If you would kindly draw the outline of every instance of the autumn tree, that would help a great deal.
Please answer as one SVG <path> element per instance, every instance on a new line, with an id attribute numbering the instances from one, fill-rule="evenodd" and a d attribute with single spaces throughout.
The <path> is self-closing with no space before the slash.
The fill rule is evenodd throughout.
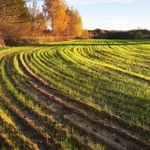
<path id="1" fill-rule="evenodd" d="M 67 6 L 65 0 L 45 0 L 44 7 L 45 13 L 47 14 L 47 18 L 50 23 L 50 25 L 54 34 L 59 34 L 59 35 L 67 28 L 68 22 L 68 17 L 66 11 Z"/>
<path id="2" fill-rule="evenodd" d="M 39 8 L 36 2 L 34 0 L 32 4 L 32 5 L 29 6 L 29 10 L 31 14 L 31 27 L 32 25 L 31 31 L 32 35 L 37 36 L 38 34 L 38 36 L 42 34 L 42 31 L 46 29 L 47 25 L 46 27 L 46 20 L 42 12 L 40 12 Z"/>
<path id="3" fill-rule="evenodd" d="M 73 9 L 75 8 L 71 7 L 72 8 L 67 10 L 67 14 L 69 19 L 68 22 L 68 26 L 66 30 L 66 33 L 69 35 L 81 36 L 82 34 L 83 29 L 82 26 L 82 20 L 78 11 L 79 10 L 75 10 Z"/>
<path id="4" fill-rule="evenodd" d="M 6 44 L 10 44 L 10 40 L 18 38 L 24 35 L 28 32 L 29 25 L 28 23 L 30 19 L 30 14 L 26 5 L 25 0 L 1 0 L 0 5 L 0 10 L 1 8 L 0 15 L 0 33 L 2 38 L 4 39 L 5 43 Z"/>
<path id="5" fill-rule="evenodd" d="M 82 33 L 81 38 L 88 39 L 90 35 L 87 29 L 83 30 Z"/>
<path id="6" fill-rule="evenodd" d="M 55 33 L 57 35 L 64 35 L 81 36 L 82 34 L 82 18 L 81 18 L 79 13 L 78 10 L 77 10 L 72 7 L 71 8 L 67 7 L 66 1 L 64 0 L 45 0 L 44 7 L 45 12 L 50 23 L 50 25 L 52 29 L 53 33 Z"/>

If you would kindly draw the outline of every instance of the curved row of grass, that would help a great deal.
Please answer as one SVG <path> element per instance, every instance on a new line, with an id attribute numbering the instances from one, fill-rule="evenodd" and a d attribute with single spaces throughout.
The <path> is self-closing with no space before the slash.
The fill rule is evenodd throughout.
<path id="1" fill-rule="evenodd" d="M 18 132 L 18 133 L 15 132 L 11 133 L 9 132 L 10 128 L 6 134 L 3 130 L 8 126 L 9 127 L 8 123 L 3 121 L 3 119 L 0 123 L 1 128 L 1 133 L 6 135 L 7 143 L 7 147 L 3 142 L 2 144 L 2 148 L 6 149 L 4 148 L 14 147 L 18 149 L 40 149 L 39 145 L 35 142 L 33 140 L 31 135 L 27 135 L 23 132 L 20 131 L 20 126 L 25 126 L 20 124 L 20 123 L 13 120 L 15 118 L 18 117 L 15 112 L 15 109 L 20 110 L 19 112 L 23 113 L 27 111 L 28 111 L 28 115 L 29 119 L 33 121 L 32 124 L 36 122 L 37 129 L 34 129 L 30 124 L 28 125 L 29 129 L 37 130 L 42 137 L 42 133 L 38 131 L 40 129 L 47 134 L 47 133 L 55 139 L 57 143 L 61 145 L 62 148 L 75 149 L 79 149 L 79 145 L 80 146 L 84 149 L 96 149 L 93 147 L 97 147 L 99 149 L 104 149 L 99 143 L 95 142 L 93 144 L 93 142 L 92 138 L 87 136 L 89 144 L 85 146 L 85 140 L 81 141 L 80 137 L 82 139 L 86 138 L 81 136 L 83 135 L 78 135 L 78 131 L 73 134 L 73 136 L 71 136 L 74 129 L 67 124 L 65 125 L 67 126 L 62 126 L 60 122 L 62 120 L 56 120 L 52 118 L 51 113 L 47 108 L 40 103 L 39 104 L 36 97 L 30 93 L 25 90 L 27 90 L 32 88 L 26 84 L 27 82 L 27 78 L 24 74 L 19 66 L 21 62 L 22 58 L 22 56 L 25 52 L 26 50 L 21 51 L 20 49 L 19 52 L 16 52 L 12 54 L 8 52 L 7 58 L 5 57 L 2 59 L 1 64 L 1 70 L 0 75 L 1 83 L 0 87 L 2 95 L 1 96 L 1 104 L 3 103 L 4 104 L 0 106 L 1 109 L 8 109 L 8 116 L 13 123 Z M 23 139 L 24 141 L 20 143 L 22 139 L 20 138 L 25 136 L 29 137 L 28 138 L 28 140 Z M 50 132 L 47 131 L 46 127 L 49 127 L 50 131 Z M 21 137 L 16 138 L 18 137 L 14 134 L 21 135 Z M 12 135 L 14 139 L 10 139 L 12 138 L 10 134 L 12 134 Z M 26 133 L 30 132 L 30 130 L 28 131 L 27 129 Z M 21 117 L 21 115 L 19 119 L 23 119 Z M 44 122 L 41 125 L 40 122 Z M 45 119 L 46 115 L 48 117 Z M 23 115 L 26 116 L 26 114 Z"/>
<path id="2" fill-rule="evenodd" d="M 148 56 L 149 51 L 146 49 L 141 55 L 141 47 L 137 48 L 137 45 L 124 45 L 121 47 L 116 44 L 111 48 L 108 46 L 101 47 L 101 45 L 91 46 L 82 44 L 76 46 L 68 45 L 60 47 L 60 45 L 55 45 L 51 48 L 42 48 L 36 52 L 24 53 L 24 58 L 29 67 L 38 75 L 51 85 L 70 95 L 87 103 L 99 109 L 105 109 L 105 110 L 116 114 L 126 118 L 137 123 L 145 122 L 149 122 L 149 108 L 150 104 L 149 99 L 150 95 L 149 88 L 150 77 L 149 76 L 149 59 L 143 59 L 143 55 Z M 135 64 L 134 69 L 128 69 L 128 64 L 132 65 Z M 104 55 L 100 53 L 107 53 Z M 121 57 L 125 55 L 124 59 Z M 129 46 L 129 50 L 127 49 Z M 137 63 L 135 63 L 136 59 Z"/>
<path id="3" fill-rule="evenodd" d="M 85 145 L 85 141 L 80 143 L 78 140 L 70 135 L 73 129 L 69 124 L 62 127 L 60 121 L 53 119 L 48 109 L 37 100 L 36 94 L 30 92 L 30 85 L 26 82 L 31 79 L 25 75 L 21 67 L 23 62 L 31 71 L 50 85 L 72 97 L 91 105 L 97 109 L 102 110 L 120 117 L 131 124 L 137 124 L 144 128 L 150 130 L 150 55 L 150 42 L 145 43 L 141 41 L 117 41 L 109 40 L 111 41 L 99 40 L 76 40 L 78 41 L 73 41 L 36 46 L 32 46 L 12 48 L 8 48 L 0 50 L 0 62 L 1 66 L 0 71 L 0 111 L 2 112 L 0 116 L 0 131 L 6 138 L 7 147 L 16 147 L 18 144 L 18 149 L 21 148 L 21 144 L 24 143 L 24 149 L 36 149 L 37 145 L 35 141 L 30 140 L 31 136 L 25 138 L 26 135 L 20 131 L 19 126 L 15 121 L 15 115 L 12 115 L 13 110 L 12 108 L 14 107 L 23 113 L 28 109 L 30 119 L 36 120 L 36 117 L 43 120 L 45 123 L 45 116 L 48 116 L 46 123 L 40 124 L 34 129 L 38 131 L 38 127 L 43 127 L 43 131 L 39 134 L 44 139 L 43 134 L 46 130 L 45 127 L 48 126 L 53 129 L 55 129 L 55 133 L 50 134 L 62 147 L 71 149 L 73 147 L 78 149 L 78 143 L 82 144 L 83 148 Z M 86 147 L 90 149 L 98 148 L 102 147 L 89 137 L 90 144 Z M 9 132 L 6 132 L 5 127 L 9 128 L 10 126 L 17 131 L 12 134 L 16 140 L 13 140 Z M 74 134 L 82 137 L 82 133 L 74 132 Z M 4 113 L 8 106 L 6 105 L 10 105 L 8 112 Z M 66 128 L 68 132 L 64 132 L 63 128 Z M 2 117 L 6 115 L 9 119 Z M 53 126 L 54 121 L 57 127 Z"/>

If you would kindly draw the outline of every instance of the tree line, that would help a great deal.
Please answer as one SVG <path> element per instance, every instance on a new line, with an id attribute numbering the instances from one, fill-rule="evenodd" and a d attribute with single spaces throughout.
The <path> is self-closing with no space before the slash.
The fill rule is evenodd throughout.
<path id="1" fill-rule="evenodd" d="M 79 10 L 74 9 L 73 7 L 69 8 L 65 0 L 45 0 L 44 5 L 44 11 L 46 15 L 46 17 L 49 23 L 51 28 L 54 35 L 72 35 L 81 36 L 82 32 L 82 20 L 78 11 Z"/>
<path id="2" fill-rule="evenodd" d="M 150 39 L 150 31 L 146 29 L 134 29 L 126 31 L 110 30 L 95 29 L 93 30 L 85 30 L 83 31 L 83 35 L 81 35 L 85 38 L 89 38 L 102 39 Z"/>
<path id="3" fill-rule="evenodd" d="M 11 45 L 11 43 L 23 37 L 36 36 L 72 36 L 77 37 L 81 36 L 82 32 L 82 19 L 78 11 L 78 10 L 68 6 L 65 0 L 44 0 L 44 2 L 42 6 L 38 6 L 36 0 L 0 0 L 0 41 L 1 45 L 5 44 L 7 45 Z"/>
<path id="4" fill-rule="evenodd" d="M 43 5 L 38 7 L 36 0 L 0 0 L 0 47 L 6 45 L 12 45 L 16 42 L 25 37 L 51 37 L 49 36 L 56 37 L 76 37 L 87 38 L 110 39 L 150 39 L 150 31 L 145 29 L 137 29 L 128 31 L 104 30 L 99 29 L 89 30 L 83 30 L 82 25 L 82 19 L 77 9 L 68 6 L 66 0 L 43 0 Z"/>

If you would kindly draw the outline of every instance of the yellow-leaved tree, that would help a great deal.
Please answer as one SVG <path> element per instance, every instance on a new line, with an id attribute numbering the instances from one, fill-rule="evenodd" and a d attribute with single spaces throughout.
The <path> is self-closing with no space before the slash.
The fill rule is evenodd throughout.
<path id="1" fill-rule="evenodd" d="M 45 13 L 47 14 L 47 18 L 50 23 L 50 25 L 52 29 L 52 31 L 54 34 L 61 35 L 62 32 L 67 28 L 68 22 L 68 17 L 66 12 L 67 6 L 67 5 L 65 1 L 66 0 L 45 0 L 44 7 Z"/>
<path id="2" fill-rule="evenodd" d="M 83 29 L 82 26 L 82 19 L 77 9 L 76 11 L 72 6 L 70 10 L 69 6 L 68 8 L 65 0 L 45 0 L 44 5 L 44 10 L 47 17 L 47 19 L 50 24 L 50 26 L 54 35 L 66 35 L 76 36 L 80 37 L 82 34 Z"/>
<path id="3" fill-rule="evenodd" d="M 83 30 L 82 24 L 82 20 L 78 11 L 79 10 L 75 10 L 76 22 L 76 34 L 79 38 L 82 34 Z"/>
<path id="4" fill-rule="evenodd" d="M 82 20 L 78 11 L 79 10 L 75 10 L 73 9 L 75 8 L 71 7 L 72 8 L 67 10 L 68 18 L 69 19 L 68 22 L 68 26 L 66 30 L 66 34 L 69 35 L 78 36 L 78 37 L 82 35 L 83 30 L 82 25 Z"/>

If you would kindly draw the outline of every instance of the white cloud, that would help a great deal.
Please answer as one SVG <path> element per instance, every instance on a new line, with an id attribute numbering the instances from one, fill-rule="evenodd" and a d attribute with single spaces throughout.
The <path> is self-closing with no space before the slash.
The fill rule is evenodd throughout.
<path id="1" fill-rule="evenodd" d="M 91 4 L 106 3 L 121 3 L 125 4 L 133 2 L 135 0 L 67 0 L 67 3 L 70 5 L 87 5 Z"/>

